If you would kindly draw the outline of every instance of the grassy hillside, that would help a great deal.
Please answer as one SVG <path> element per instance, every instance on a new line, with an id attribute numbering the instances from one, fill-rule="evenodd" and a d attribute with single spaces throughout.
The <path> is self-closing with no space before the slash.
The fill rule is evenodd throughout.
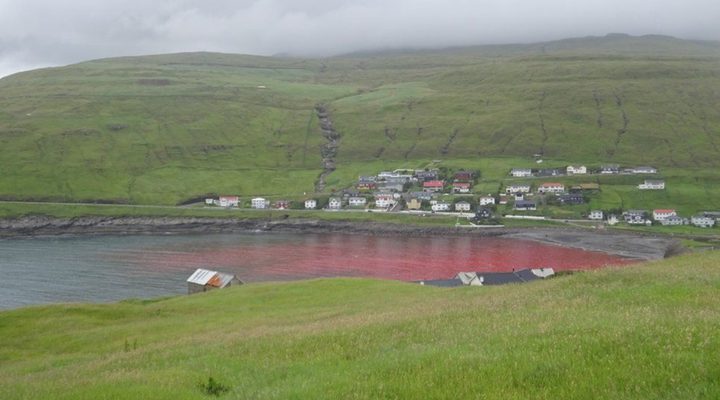
<path id="1" fill-rule="evenodd" d="M 613 35 L 602 38 L 584 38 L 532 45 L 479 47 L 443 50 L 354 55 L 317 60 L 256 57 L 206 53 L 116 58 L 18 74 L 0 81 L 0 197 L 21 199 L 100 200 L 146 204 L 172 204 L 208 193 L 233 193 L 242 195 L 299 196 L 310 191 L 321 170 L 320 146 L 324 143 L 313 108 L 318 102 L 327 104 L 336 127 L 342 136 L 337 158 L 338 170 L 328 178 L 329 190 L 349 184 L 358 172 L 377 172 L 377 166 L 425 166 L 431 159 L 489 161 L 489 175 L 505 174 L 506 159 L 528 163 L 535 152 L 563 162 L 648 164 L 679 169 L 685 177 L 720 166 L 720 112 L 715 106 L 720 100 L 720 44 L 713 42 L 693 42 L 658 36 L 636 37 Z M 718 180 L 715 175 L 696 184 L 700 189 Z"/>
<path id="2" fill-rule="evenodd" d="M 587 272 L 519 286 L 441 289 L 397 282 L 345 279 L 252 285 L 212 293 L 153 301 L 129 301 L 107 305 L 59 305 L 0 312 L 0 397 L 4 399 L 36 398 L 81 399 L 157 398 L 180 399 L 207 398 L 202 386 L 210 377 L 228 390 L 222 398 L 499 398 L 505 399 L 606 398 L 610 399 L 713 398 L 720 397 L 720 339 L 717 333 L 720 322 L 718 253 L 704 253 L 628 268 Z"/>

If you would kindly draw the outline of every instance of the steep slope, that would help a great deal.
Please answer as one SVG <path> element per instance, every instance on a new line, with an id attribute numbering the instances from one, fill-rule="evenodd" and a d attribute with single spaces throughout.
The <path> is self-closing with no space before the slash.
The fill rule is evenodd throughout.
<path id="1" fill-rule="evenodd" d="M 628 268 L 593 271 L 518 286 L 440 289 L 405 283 L 340 279 L 277 284 L 252 285 L 205 294 L 154 301 L 130 301 L 107 305 L 61 305 L 0 312 L 0 396 L 4 399 L 34 398 L 61 399 L 125 398 L 182 399 L 205 398 L 209 377 L 227 390 L 223 398 L 495 398 L 509 399 L 586 398 L 639 399 L 676 398 L 719 398 L 720 338 L 719 253 L 704 253 Z"/>
<path id="2" fill-rule="evenodd" d="M 357 55 L 315 60 L 257 57 L 204 53 L 117 58 L 19 74 L 0 80 L 0 198 L 15 198 L 172 204 L 209 193 L 296 195 L 311 191 L 323 170 L 323 147 L 326 143 L 314 107 L 323 103 L 342 139 L 334 159 L 337 171 L 326 177 L 327 190 L 339 187 L 368 163 L 421 165 L 435 158 L 529 157 L 538 152 L 546 157 L 579 162 L 615 162 L 698 169 L 718 167 L 720 140 L 720 69 L 720 46 L 714 42 L 693 42 L 657 36 L 637 37 L 614 35 L 602 38 L 584 38 L 540 44 Z"/>

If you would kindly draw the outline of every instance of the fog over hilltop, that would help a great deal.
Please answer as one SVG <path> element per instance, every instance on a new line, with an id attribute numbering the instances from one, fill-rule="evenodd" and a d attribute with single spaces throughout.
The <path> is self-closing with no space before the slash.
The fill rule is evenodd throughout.
<path id="1" fill-rule="evenodd" d="M 31 68 L 65 64 L 103 57 L 202 50 L 263 55 L 282 54 L 301 56 L 323 56 L 367 50 L 402 48 L 431 48 L 482 44 L 523 43 L 616 32 L 623 32 L 635 35 L 660 34 L 696 39 L 720 40 L 720 3 L 716 0 L 688 0 L 681 2 L 641 0 L 383 0 L 155 0 L 151 2 L 136 0 L 0 0 L 0 76 Z"/>

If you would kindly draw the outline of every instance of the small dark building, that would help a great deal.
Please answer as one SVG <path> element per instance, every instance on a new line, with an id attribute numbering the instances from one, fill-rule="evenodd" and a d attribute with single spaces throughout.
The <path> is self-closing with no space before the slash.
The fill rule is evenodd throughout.
<path id="1" fill-rule="evenodd" d="M 558 200 L 561 204 L 566 205 L 576 205 L 583 204 L 584 202 L 584 198 L 582 194 L 576 193 L 572 193 L 568 194 L 564 194 L 557 197 Z"/>
<path id="2" fill-rule="evenodd" d="M 539 177 L 543 177 L 558 176 L 565 175 L 566 171 L 565 169 L 555 168 L 549 168 L 545 169 L 540 169 L 534 174 Z"/>
<path id="3" fill-rule="evenodd" d="M 537 204 L 533 201 L 525 200 L 515 201 L 514 208 L 516 210 L 523 211 L 532 210 L 536 210 L 537 208 Z"/>

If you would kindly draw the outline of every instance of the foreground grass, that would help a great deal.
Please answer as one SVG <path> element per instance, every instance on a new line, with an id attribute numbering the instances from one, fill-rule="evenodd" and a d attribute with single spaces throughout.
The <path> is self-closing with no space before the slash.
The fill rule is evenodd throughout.
<path id="1" fill-rule="evenodd" d="M 720 274 L 718 253 L 705 253 L 633 267 L 581 273 L 532 284 L 490 288 L 440 289 L 396 282 L 349 279 L 320 280 L 280 284 L 258 284 L 206 294 L 153 301 L 129 301 L 108 305 L 59 305 L 0 312 L 0 397 L 4 399 L 29 398 L 97 399 L 102 398 L 155 398 L 184 399 L 207 398 L 199 385 L 210 377 L 229 389 L 223 398 L 492 398 L 515 399 L 542 398 L 718 398 L 720 394 L 720 339 L 716 333 L 720 322 Z"/>

